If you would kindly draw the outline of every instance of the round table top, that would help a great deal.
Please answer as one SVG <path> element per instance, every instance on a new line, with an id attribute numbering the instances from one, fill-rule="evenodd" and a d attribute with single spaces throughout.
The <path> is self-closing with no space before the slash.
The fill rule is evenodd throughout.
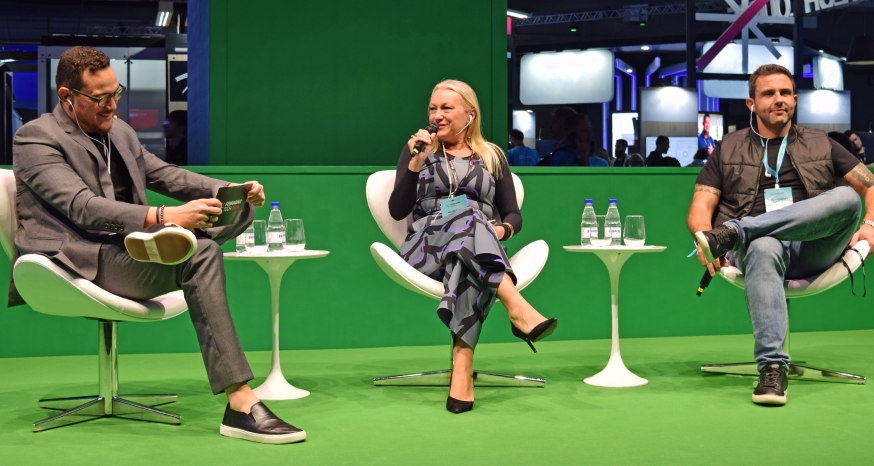
<path id="1" fill-rule="evenodd" d="M 305 250 L 294 252 L 289 251 L 242 254 L 235 252 L 224 253 L 223 255 L 226 260 L 233 260 L 256 261 L 275 259 L 301 259 L 320 258 L 328 255 L 330 251 L 318 250 Z"/>
<path id="2" fill-rule="evenodd" d="M 589 246 L 574 245 L 572 246 L 562 246 L 566 251 L 575 252 L 600 252 L 609 251 L 643 253 L 652 252 L 661 252 L 665 250 L 666 246 L 603 246 L 605 247 Z"/>

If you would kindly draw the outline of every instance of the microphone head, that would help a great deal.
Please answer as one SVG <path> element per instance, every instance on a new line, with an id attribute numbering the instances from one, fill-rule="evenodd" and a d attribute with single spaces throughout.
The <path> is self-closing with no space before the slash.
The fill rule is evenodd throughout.
<path id="1" fill-rule="evenodd" d="M 439 126 L 435 123 L 431 123 L 425 127 L 425 130 L 429 132 L 430 134 L 434 134 L 438 132 Z"/>

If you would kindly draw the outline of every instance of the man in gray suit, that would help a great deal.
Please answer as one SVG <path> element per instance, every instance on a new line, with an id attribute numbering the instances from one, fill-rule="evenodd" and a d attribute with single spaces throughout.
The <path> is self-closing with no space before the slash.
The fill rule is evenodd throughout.
<path id="1" fill-rule="evenodd" d="M 282 421 L 260 402 L 247 384 L 253 377 L 237 335 L 227 302 L 221 243 L 242 233 L 254 219 L 254 206 L 261 206 L 266 202 L 262 185 L 251 181 L 246 206 L 239 224 L 212 228 L 222 205 L 215 197 L 218 189 L 231 183 L 203 176 L 164 162 L 143 147 L 132 128 L 112 115 L 125 89 L 118 82 L 105 54 L 90 47 L 75 47 L 64 53 L 59 61 L 56 79 L 59 103 L 53 111 L 21 127 L 14 138 L 13 165 L 17 188 L 19 224 L 15 239 L 15 259 L 24 254 L 42 254 L 110 292 L 131 299 L 146 299 L 182 288 L 194 324 L 213 394 L 226 393 L 229 401 L 220 430 L 223 435 L 266 443 L 290 443 L 305 439 L 305 432 Z M 165 228 L 159 222 L 184 228 L 197 234 L 195 249 L 189 260 L 174 265 L 134 260 L 124 247 L 125 235 Z M 161 208 L 147 205 L 146 188 L 187 203 L 180 206 Z M 10 287 L 10 306 L 24 303 L 12 283 Z"/>

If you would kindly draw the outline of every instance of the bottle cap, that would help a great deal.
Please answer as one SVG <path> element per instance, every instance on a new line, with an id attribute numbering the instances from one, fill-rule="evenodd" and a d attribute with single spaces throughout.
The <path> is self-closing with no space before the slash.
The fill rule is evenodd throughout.
<path id="1" fill-rule="evenodd" d="M 280 207 L 280 202 L 271 202 L 271 207 Z"/>
<path id="2" fill-rule="evenodd" d="M 618 203 L 617 202 L 617 200 L 615 199 L 609 199 L 609 203 L 612 204 Z"/>
<path id="3" fill-rule="evenodd" d="M 591 199 L 585 199 L 585 204 L 592 204 L 593 202 L 593 200 Z"/>

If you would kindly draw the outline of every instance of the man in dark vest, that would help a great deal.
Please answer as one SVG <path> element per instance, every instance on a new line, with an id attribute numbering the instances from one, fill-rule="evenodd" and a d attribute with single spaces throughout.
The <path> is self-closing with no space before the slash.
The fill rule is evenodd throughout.
<path id="1" fill-rule="evenodd" d="M 760 404 L 785 405 L 790 356 L 782 350 L 788 329 L 787 307 L 783 285 L 784 279 L 802 278 L 822 272 L 838 260 L 847 245 L 851 246 L 863 239 L 874 245 L 874 188 L 874 175 L 851 154 L 821 131 L 791 124 L 797 100 L 794 80 L 787 69 L 777 65 L 764 65 L 750 77 L 747 106 L 756 116 L 756 126 L 726 135 L 698 176 L 686 225 L 698 243 L 697 257 L 713 276 L 727 261 L 744 272 L 746 299 L 755 337 L 754 352 L 760 376 L 751 401 Z M 863 222 L 856 230 L 861 210 L 860 196 L 865 200 L 866 210 Z M 836 187 L 837 178 L 843 178 L 850 186 Z"/>

